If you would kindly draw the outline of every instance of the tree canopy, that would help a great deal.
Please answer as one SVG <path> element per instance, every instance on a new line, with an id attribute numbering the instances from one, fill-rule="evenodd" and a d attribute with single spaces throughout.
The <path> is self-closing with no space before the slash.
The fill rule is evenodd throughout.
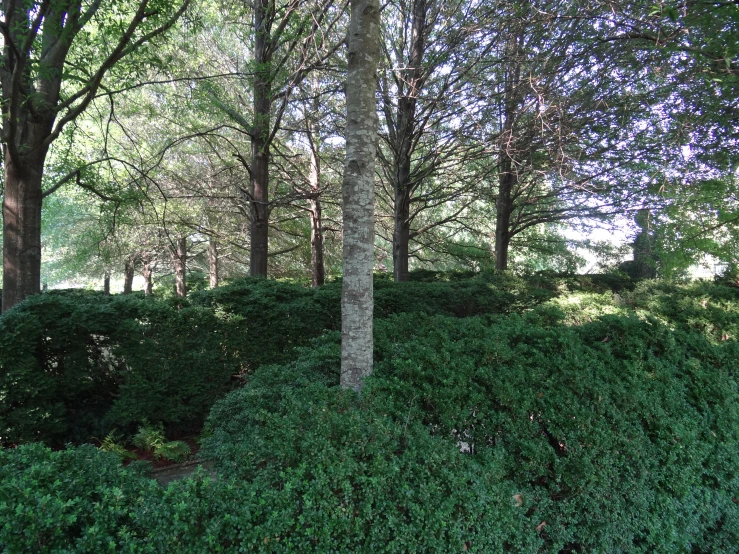
<path id="1" fill-rule="evenodd" d="M 106 275 L 142 274 L 145 288 L 172 278 L 177 241 L 187 241 L 187 271 L 207 273 L 212 284 L 240 275 L 310 278 L 315 286 L 342 273 L 341 246 L 344 229 L 340 195 L 346 139 L 345 101 L 347 4 L 330 0 L 286 3 L 129 1 L 112 4 L 93 1 L 44 0 L 22 2 L 7 0 L 2 9 L 4 280 L 5 310 L 46 283 L 99 282 Z M 405 281 L 410 269 L 499 269 L 519 272 L 577 267 L 591 227 L 624 227 L 628 236 L 640 232 L 633 219 L 640 210 L 650 210 L 648 235 L 663 275 L 674 275 L 707 256 L 719 265 L 736 264 L 736 194 L 738 7 L 727 2 L 502 2 L 395 0 L 381 6 L 382 33 L 376 99 L 380 142 L 377 150 L 374 269 Z M 580 228 L 578 245 L 566 228 Z"/>

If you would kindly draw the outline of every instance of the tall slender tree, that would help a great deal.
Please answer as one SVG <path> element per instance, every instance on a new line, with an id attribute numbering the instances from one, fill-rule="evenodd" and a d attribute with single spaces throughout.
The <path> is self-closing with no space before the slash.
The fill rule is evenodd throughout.
<path id="1" fill-rule="evenodd" d="M 241 39 L 251 48 L 250 72 L 248 86 L 251 93 L 250 106 L 246 106 L 242 90 L 229 91 L 227 85 L 218 91 L 215 86 L 207 85 L 212 101 L 251 140 L 251 153 L 247 156 L 235 153 L 249 174 L 249 188 L 242 191 L 249 205 L 250 232 L 250 275 L 266 277 L 268 270 L 270 216 L 274 206 L 283 202 L 270 197 L 272 159 L 275 140 L 281 128 L 283 117 L 293 99 L 294 91 L 310 73 L 324 64 L 338 49 L 339 43 L 333 40 L 333 31 L 343 16 L 343 5 L 337 6 L 335 0 L 314 0 L 310 2 L 291 0 L 283 4 L 272 0 L 257 0 L 246 4 L 252 19 L 251 31 Z"/>
<path id="2" fill-rule="evenodd" d="M 374 201 L 375 161 L 378 137 L 378 123 L 375 98 L 377 87 L 376 71 L 380 53 L 379 0 L 351 0 L 351 20 L 348 35 L 348 71 L 346 85 L 347 106 L 346 139 L 346 156 L 342 189 L 344 222 L 343 257 L 341 386 L 360 391 L 365 377 L 371 373 L 373 365 L 373 289 L 372 272 L 374 264 Z"/>
<path id="3" fill-rule="evenodd" d="M 383 66 L 380 80 L 382 125 L 380 159 L 383 178 L 383 193 L 379 199 L 387 203 L 392 214 L 392 244 L 394 277 L 396 281 L 406 281 L 408 276 L 411 241 L 436 226 L 448 221 L 446 217 L 418 224 L 420 214 L 459 196 L 460 168 L 482 153 L 481 143 L 472 144 L 465 139 L 475 120 L 470 118 L 470 106 L 465 92 L 470 74 L 493 43 L 489 34 L 479 32 L 486 9 L 465 0 L 442 2 L 438 0 L 396 0 L 387 4 L 383 16 Z M 441 186 L 434 180 L 443 173 Z"/>

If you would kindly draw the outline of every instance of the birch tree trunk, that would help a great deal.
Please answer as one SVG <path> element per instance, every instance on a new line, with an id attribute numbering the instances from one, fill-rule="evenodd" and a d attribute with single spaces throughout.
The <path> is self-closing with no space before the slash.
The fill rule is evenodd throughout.
<path id="1" fill-rule="evenodd" d="M 373 371 L 373 289 L 372 272 L 374 260 L 374 181 L 378 126 L 375 95 L 377 86 L 376 73 L 380 49 L 379 0 L 352 0 L 350 26 L 348 36 L 348 72 L 346 86 L 347 108 L 346 137 L 346 155 L 342 190 L 344 227 L 343 246 L 342 333 L 341 387 L 360 391 L 365 377 Z"/>

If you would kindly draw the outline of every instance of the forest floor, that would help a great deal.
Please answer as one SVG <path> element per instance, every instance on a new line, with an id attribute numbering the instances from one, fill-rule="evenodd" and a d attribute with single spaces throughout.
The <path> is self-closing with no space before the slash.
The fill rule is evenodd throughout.
<path id="1" fill-rule="evenodd" d="M 185 478 L 193 474 L 199 467 L 203 467 L 213 478 L 216 475 L 211 462 L 203 462 L 195 458 L 200 448 L 199 444 L 193 437 L 179 439 L 188 444 L 191 453 L 186 461 L 178 463 L 172 460 L 156 456 L 148 450 L 136 448 L 129 449 L 137 458 L 124 461 L 124 466 L 134 461 L 143 461 L 151 464 L 151 477 L 155 479 L 162 485 L 166 485 L 176 480 Z"/>

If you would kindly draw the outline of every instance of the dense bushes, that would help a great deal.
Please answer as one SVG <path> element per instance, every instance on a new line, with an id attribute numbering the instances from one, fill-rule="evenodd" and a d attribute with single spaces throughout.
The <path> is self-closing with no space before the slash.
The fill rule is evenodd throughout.
<path id="1" fill-rule="evenodd" d="M 702 284 L 682 286 L 646 282 L 612 292 L 601 282 L 585 279 L 483 277 L 461 282 L 431 280 L 398 286 L 378 280 L 376 301 L 381 313 L 394 315 L 376 320 L 376 366 L 361 398 L 338 389 L 339 335 L 334 328 L 338 285 L 313 291 L 270 281 L 246 282 L 195 295 L 191 303 L 138 305 L 146 299 L 95 299 L 93 311 L 86 296 L 48 295 L 2 317 L 1 326 L 23 311 L 1 348 L 32 337 L 37 349 L 25 358 L 22 347 L 1 359 L 17 362 L 5 383 L 24 383 L 24 368 L 38 379 L 13 390 L 29 392 L 26 405 L 45 409 L 1 413 L 11 423 L 67 421 L 70 406 L 95 390 L 116 390 L 119 397 L 107 418 L 134 416 L 116 403 L 127 396 L 142 403 L 148 393 L 183 398 L 191 388 L 172 370 L 162 382 L 135 376 L 131 367 L 145 367 L 146 355 L 172 355 L 157 367 L 194 366 L 200 379 L 209 354 L 232 372 L 266 340 L 276 340 L 254 356 L 260 366 L 243 374 L 244 386 L 215 403 L 208 420 L 201 454 L 217 462 L 218 482 L 199 477 L 163 488 L 89 447 L 53 452 L 37 445 L 0 451 L 0 550 L 99 552 L 325 552 L 690 553 L 733 552 L 739 542 L 739 395 L 737 380 L 739 305 L 735 289 Z M 104 329 L 109 351 L 98 351 L 83 340 L 94 329 Z M 254 318 L 265 310 L 279 314 L 260 330 Z M 159 349 L 177 339 L 182 346 L 176 356 Z M 59 360 L 89 373 L 59 372 Z M 43 372 L 33 365 L 38 358 L 54 360 Z M 183 416 L 173 404 L 171 418 Z M 442 309 L 444 290 L 451 298 Z M 442 314 L 426 313 L 429 305 Z"/>
<path id="2" fill-rule="evenodd" d="M 734 341 L 712 344 L 700 334 L 671 330 L 655 320 L 643 321 L 631 316 L 607 316 L 579 327 L 550 324 L 535 313 L 525 317 L 509 316 L 488 324 L 478 319 L 455 321 L 439 317 L 400 316 L 378 324 L 377 352 L 380 357 L 366 394 L 392 399 L 395 419 L 417 419 L 440 436 L 465 443 L 476 458 L 491 459 L 504 467 L 504 476 L 531 496 L 536 518 L 548 523 L 542 534 L 554 552 L 567 548 L 593 552 L 725 552 L 739 542 L 739 477 L 739 398 L 735 370 L 739 352 Z"/>
<path id="3" fill-rule="evenodd" d="M 220 289 L 194 292 L 189 300 L 146 298 L 136 295 L 107 297 L 97 293 L 81 291 L 52 292 L 33 297 L 0 319 L 0 445 L 35 440 L 57 443 L 86 441 L 92 436 L 104 436 L 113 425 L 133 430 L 142 421 L 167 424 L 171 431 L 197 427 L 215 400 L 221 397 L 236 381 L 231 377 L 247 375 L 262 364 L 286 363 L 296 358 L 292 347 L 303 346 L 326 331 L 340 328 L 340 283 L 333 283 L 317 290 L 264 279 L 246 279 Z M 458 316 L 508 312 L 534 305 L 556 294 L 519 279 L 501 276 L 463 281 L 395 284 L 383 279 L 377 279 L 376 310 L 378 317 L 405 312 L 441 313 Z"/>
<path id="4" fill-rule="evenodd" d="M 0 550 L 8 554 L 18 554 L 30 552 L 109 552 L 117 534 L 136 532 L 131 526 L 135 518 L 131 510 L 157 488 L 155 483 L 131 469 L 121 469 L 119 457 L 98 450 L 90 445 L 54 453 L 42 444 L 32 444 L 13 449 L 0 449 L 0 536 Z"/>
<path id="5" fill-rule="evenodd" d="M 14 450 L 0 450 L 0 522 L 0 551 L 11 553 L 72 551 L 78 553 L 121 552 L 193 553 L 214 552 L 326 553 L 331 552 L 379 554 L 405 552 L 533 552 L 540 541 L 533 527 L 527 529 L 524 505 L 517 505 L 511 484 L 499 482 L 496 474 L 480 471 L 473 460 L 459 460 L 455 448 L 431 436 L 415 424 L 403 425 L 353 404 L 352 398 L 325 388 L 292 405 L 305 419 L 309 407 L 319 409 L 322 416 L 308 418 L 301 444 L 312 448 L 312 458 L 295 465 L 271 463 L 250 481 L 196 478 L 173 483 L 166 490 L 135 472 L 117 467 L 115 457 L 86 446 L 55 453 L 40 445 L 27 445 Z"/>
<path id="6" fill-rule="evenodd" d="M 34 296 L 0 319 L 0 443 L 10 443 L 37 440 L 57 442 L 102 437 L 112 425 L 127 425 L 146 420 L 182 427 L 199 424 L 213 403 L 229 389 L 232 376 L 240 371 L 239 360 L 227 346 L 228 330 L 210 310 L 195 307 L 179 308 L 172 304 L 128 296 L 106 297 L 96 293 L 68 292 Z"/>
<path id="7" fill-rule="evenodd" d="M 739 477 L 739 397 L 734 370 L 739 351 L 734 340 L 714 344 L 701 334 L 671 329 L 654 319 L 645 321 L 632 316 L 609 315 L 578 327 L 557 322 L 565 315 L 549 308 L 527 314 L 462 320 L 408 313 L 377 322 L 376 368 L 360 404 L 350 404 L 329 385 L 336 381 L 338 360 L 326 355 L 337 339 L 323 338 L 294 365 L 262 368 L 248 385 L 214 406 L 209 422 L 210 434 L 203 451 L 218 462 L 222 474 L 246 481 L 268 479 L 274 486 L 297 470 L 304 488 L 316 478 L 335 493 L 322 496 L 326 511 L 342 503 L 334 497 L 343 487 L 356 493 L 360 505 L 377 506 L 377 498 L 363 496 L 354 476 L 368 473 L 384 480 L 382 468 L 364 469 L 361 455 L 384 443 L 377 434 L 390 425 L 412 430 L 403 435 L 403 447 L 387 451 L 396 464 L 404 452 L 432 440 L 449 455 L 447 481 L 470 479 L 465 473 L 495 476 L 490 483 L 474 483 L 489 498 L 505 498 L 498 492 L 490 492 L 493 483 L 526 508 L 497 520 L 486 517 L 483 507 L 470 498 L 469 510 L 480 510 L 471 528 L 479 531 L 484 521 L 495 539 L 479 537 L 470 541 L 471 551 L 550 552 L 729 552 L 739 541 Z M 440 497 L 425 500 L 431 504 L 453 493 L 439 489 Z M 447 519 L 456 522 L 460 512 L 448 512 Z M 451 541 L 443 549 L 427 551 L 456 551 Z M 526 547 L 510 548 L 513 540 L 520 540 Z M 414 479 L 406 474 L 396 487 Z"/>
<path id="8" fill-rule="evenodd" d="M 205 455 L 216 459 L 221 476 L 255 484 L 261 490 L 278 490 L 280 503 L 273 505 L 275 532 L 287 546 L 285 552 L 460 552 L 467 549 L 477 552 L 503 552 L 516 545 L 513 551 L 533 551 L 538 541 L 534 527 L 526 525 L 525 510 L 514 502 L 515 489 L 507 482 L 500 480 L 501 470 L 490 463 L 484 468 L 471 458 L 460 458 L 454 443 L 430 435 L 426 428 L 413 421 L 401 421 L 387 417 L 385 407 L 374 399 L 358 402 L 353 395 L 328 387 L 313 377 L 311 363 L 260 369 L 253 382 L 217 404 L 209 421 L 212 434 L 203 444 Z"/>

